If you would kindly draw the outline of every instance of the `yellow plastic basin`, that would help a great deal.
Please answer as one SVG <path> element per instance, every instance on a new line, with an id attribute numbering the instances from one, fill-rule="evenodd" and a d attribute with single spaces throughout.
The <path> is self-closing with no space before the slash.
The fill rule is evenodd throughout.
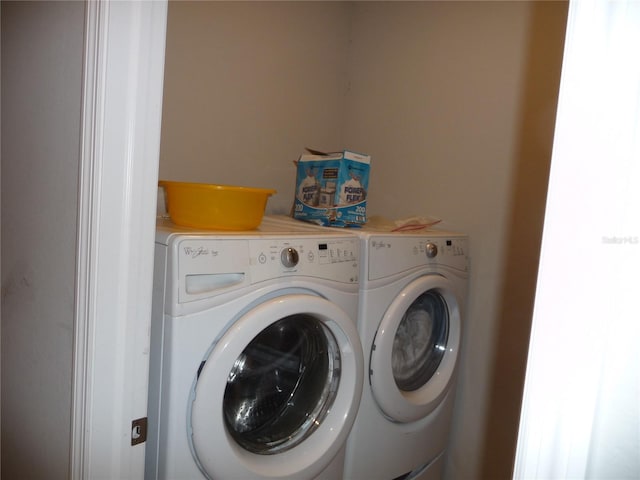
<path id="1" fill-rule="evenodd" d="M 276 190 L 234 186 L 167 181 L 160 181 L 159 185 L 164 188 L 168 213 L 175 224 L 190 227 L 219 230 L 251 230 L 257 228 L 262 220 L 268 199 Z"/>

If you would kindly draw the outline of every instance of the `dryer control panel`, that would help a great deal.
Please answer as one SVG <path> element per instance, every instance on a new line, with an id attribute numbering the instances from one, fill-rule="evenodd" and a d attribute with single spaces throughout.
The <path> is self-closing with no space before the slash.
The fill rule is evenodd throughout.
<path id="1" fill-rule="evenodd" d="M 422 236 L 374 236 L 368 239 L 368 280 L 374 280 L 379 279 L 407 271 L 413 268 L 434 265 L 444 266 L 463 272 L 468 270 L 467 238 L 463 236 L 432 237 Z"/>

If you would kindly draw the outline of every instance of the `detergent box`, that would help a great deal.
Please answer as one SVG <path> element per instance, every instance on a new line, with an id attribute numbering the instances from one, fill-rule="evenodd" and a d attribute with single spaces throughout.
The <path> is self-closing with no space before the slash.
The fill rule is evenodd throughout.
<path id="1" fill-rule="evenodd" d="M 346 150 L 333 153 L 325 153 L 308 149 L 306 153 L 302 154 L 297 162 L 296 191 L 293 213 L 294 218 L 311 222 L 326 226 L 334 226 L 343 227 L 363 225 L 366 221 L 366 205 L 370 167 L 370 156 Z"/>

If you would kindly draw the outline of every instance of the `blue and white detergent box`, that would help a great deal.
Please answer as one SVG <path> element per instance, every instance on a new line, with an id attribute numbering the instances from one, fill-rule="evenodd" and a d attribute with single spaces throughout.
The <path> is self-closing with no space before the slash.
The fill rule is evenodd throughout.
<path id="1" fill-rule="evenodd" d="M 301 155 L 297 162 L 296 191 L 293 216 L 297 219 L 311 222 L 326 226 L 346 227 L 353 226 L 359 226 L 366 223 L 366 208 L 370 169 L 370 156 L 346 150 L 333 153 L 324 153 L 308 149 L 308 153 Z"/>

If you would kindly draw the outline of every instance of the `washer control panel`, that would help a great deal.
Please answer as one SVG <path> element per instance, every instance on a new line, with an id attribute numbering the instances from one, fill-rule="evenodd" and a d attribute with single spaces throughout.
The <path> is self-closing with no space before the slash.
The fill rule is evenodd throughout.
<path id="1" fill-rule="evenodd" d="M 179 297 L 181 302 L 204 298 L 225 290 L 230 287 L 239 287 L 273 279 L 300 276 L 342 283 L 357 285 L 359 272 L 359 239 L 351 237 L 298 238 L 258 237 L 250 239 L 183 238 L 172 245 L 173 259 L 171 268 L 177 269 L 179 281 Z"/>
<path id="2" fill-rule="evenodd" d="M 348 283 L 357 283 L 359 266 L 359 244 L 357 238 L 320 238 L 280 239 L 257 239 L 249 242 L 249 256 L 251 264 L 251 273 L 254 281 L 260 281 L 285 275 L 295 274 Z"/>
<path id="3" fill-rule="evenodd" d="M 413 236 L 374 236 L 368 239 L 368 279 L 373 280 L 383 278 L 415 268 L 430 265 L 442 265 L 464 272 L 468 271 L 468 239 L 464 236 L 449 236 L 437 237 Z"/>

